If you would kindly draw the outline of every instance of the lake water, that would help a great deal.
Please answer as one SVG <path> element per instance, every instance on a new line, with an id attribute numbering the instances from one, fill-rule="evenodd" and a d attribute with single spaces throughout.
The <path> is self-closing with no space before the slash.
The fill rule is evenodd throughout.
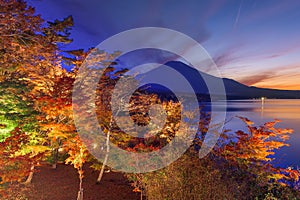
<path id="1" fill-rule="evenodd" d="M 233 131 L 242 130 L 246 130 L 245 124 L 239 119 L 234 116 L 241 116 L 246 117 L 255 123 L 255 125 L 262 125 L 266 122 L 278 119 L 282 121 L 276 125 L 276 127 L 285 128 L 290 128 L 294 130 L 294 133 L 290 135 L 290 139 L 286 142 L 291 145 L 288 147 L 283 147 L 275 153 L 275 160 L 273 161 L 274 165 L 283 167 L 287 167 L 291 166 L 295 167 L 300 166 L 300 100 L 290 100 L 268 99 L 263 100 L 236 100 L 227 102 L 227 114 L 226 121 L 230 121 L 225 124 L 225 128 L 231 129 Z"/>

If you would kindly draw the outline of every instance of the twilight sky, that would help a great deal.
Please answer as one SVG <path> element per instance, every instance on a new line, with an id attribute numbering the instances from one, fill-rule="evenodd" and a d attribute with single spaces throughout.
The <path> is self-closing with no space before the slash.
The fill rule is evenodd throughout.
<path id="1" fill-rule="evenodd" d="M 40 13 L 45 20 L 61 19 L 69 15 L 73 15 L 75 23 L 71 36 L 75 41 L 66 48 L 73 49 L 94 47 L 107 38 L 123 31 L 134 28 L 150 26 L 169 28 L 184 33 L 201 43 L 214 60 L 219 68 L 223 77 L 232 78 L 242 83 L 259 87 L 300 90 L 300 0 L 214 0 L 208 1 L 193 0 L 187 1 L 165 0 L 133 0 L 129 1 L 103 0 L 28 0 L 28 3 L 36 8 L 37 13 Z"/>

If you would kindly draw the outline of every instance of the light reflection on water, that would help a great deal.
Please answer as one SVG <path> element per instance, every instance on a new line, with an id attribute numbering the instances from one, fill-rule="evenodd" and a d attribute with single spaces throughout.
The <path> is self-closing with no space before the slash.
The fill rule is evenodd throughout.
<path id="1" fill-rule="evenodd" d="M 300 100 L 293 100 L 265 99 L 264 101 L 260 100 L 233 100 L 227 102 L 227 112 L 226 121 L 229 121 L 225 125 L 225 129 L 231 129 L 233 133 L 238 130 L 246 130 L 245 124 L 239 119 L 234 116 L 239 116 L 246 117 L 255 123 L 255 125 L 262 125 L 266 122 L 276 119 L 282 120 L 276 127 L 286 128 L 290 128 L 294 130 L 294 133 L 290 137 L 290 138 L 287 142 L 291 146 L 282 148 L 276 152 L 275 157 L 276 158 L 273 162 L 276 166 L 287 167 L 289 166 L 300 167 Z"/>

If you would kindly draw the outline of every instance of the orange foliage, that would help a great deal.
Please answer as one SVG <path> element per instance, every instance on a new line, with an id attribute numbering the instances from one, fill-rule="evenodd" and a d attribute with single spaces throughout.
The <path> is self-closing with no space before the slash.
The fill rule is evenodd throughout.
<path id="1" fill-rule="evenodd" d="M 274 158 L 269 157 L 274 154 L 274 150 L 286 146 L 290 146 L 285 142 L 289 137 L 289 135 L 294 131 L 291 129 L 286 129 L 276 128 L 275 125 L 281 121 L 277 120 L 265 123 L 263 126 L 254 126 L 254 123 L 250 120 L 243 117 L 239 117 L 246 125 L 248 132 L 246 132 L 239 130 L 235 132 L 237 141 L 235 142 L 232 141 L 222 147 L 220 151 L 222 156 L 223 156 L 228 160 L 238 165 L 238 166 L 253 172 L 258 175 L 267 174 L 267 178 L 268 177 L 276 180 L 289 178 L 285 174 L 283 169 L 278 169 L 272 166 L 270 163 Z M 295 178 L 296 172 L 291 177 L 293 176 Z"/>

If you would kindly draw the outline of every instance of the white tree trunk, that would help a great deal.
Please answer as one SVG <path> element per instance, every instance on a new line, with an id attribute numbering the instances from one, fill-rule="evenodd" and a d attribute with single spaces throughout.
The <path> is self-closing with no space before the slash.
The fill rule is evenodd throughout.
<path id="1" fill-rule="evenodd" d="M 100 183 L 103 176 L 104 171 L 105 167 L 107 164 L 109 154 L 110 150 L 110 131 L 108 131 L 106 139 L 106 154 L 102 165 L 101 170 L 97 179 L 96 183 L 98 184 Z"/>
<path id="2" fill-rule="evenodd" d="M 24 184 L 30 184 L 32 180 L 34 174 L 34 170 L 35 166 L 33 164 L 30 169 L 30 172 L 28 176 L 26 182 L 25 180 Z"/>

